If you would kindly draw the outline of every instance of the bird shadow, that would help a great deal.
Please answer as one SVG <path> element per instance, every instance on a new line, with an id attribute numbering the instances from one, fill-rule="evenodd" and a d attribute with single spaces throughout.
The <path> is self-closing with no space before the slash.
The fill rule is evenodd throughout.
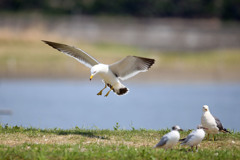
<path id="1" fill-rule="evenodd" d="M 93 132 L 89 131 L 79 131 L 81 130 L 77 131 L 79 130 L 76 130 L 72 131 L 60 131 L 56 134 L 61 135 L 80 135 L 85 137 L 92 138 L 104 139 L 109 140 L 109 138 L 104 136 L 95 135 Z"/>

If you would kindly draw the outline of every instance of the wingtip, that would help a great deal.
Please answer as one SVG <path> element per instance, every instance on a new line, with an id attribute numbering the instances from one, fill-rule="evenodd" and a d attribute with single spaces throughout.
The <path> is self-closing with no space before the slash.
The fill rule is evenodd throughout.
<path id="1" fill-rule="evenodd" d="M 155 59 L 148 59 L 149 63 L 147 71 L 148 70 L 153 66 L 154 62 L 155 64 Z"/>
<path id="2" fill-rule="evenodd" d="M 49 41 L 43 40 L 41 40 L 42 42 L 47 43 Z"/>
<path id="3" fill-rule="evenodd" d="M 186 138 L 183 138 L 179 140 L 179 142 L 183 142 Z"/>
<path id="4" fill-rule="evenodd" d="M 151 59 L 152 61 L 151 65 L 149 66 L 149 70 L 151 68 L 153 64 L 155 64 L 156 59 L 155 61 L 155 59 Z"/>
<path id="5" fill-rule="evenodd" d="M 45 40 L 41 40 L 41 41 L 50 46 L 60 51 L 57 47 L 59 45 L 64 45 L 62 44 L 50 41 Z"/>
<path id="6" fill-rule="evenodd" d="M 136 56 L 132 56 L 138 58 L 139 58 L 145 62 L 147 66 L 147 70 L 146 71 L 150 69 L 153 64 L 155 63 L 155 59 L 143 57 Z"/>
<path id="7" fill-rule="evenodd" d="M 49 41 L 44 40 L 40 40 L 46 44 L 51 45 L 49 44 L 54 43 Z"/>
<path id="8" fill-rule="evenodd" d="M 44 40 L 40 40 L 43 42 L 47 44 L 58 44 L 58 43 L 50 41 Z"/>
<path id="9" fill-rule="evenodd" d="M 223 130 L 224 133 L 230 133 L 231 135 L 231 132 L 225 128 Z"/>

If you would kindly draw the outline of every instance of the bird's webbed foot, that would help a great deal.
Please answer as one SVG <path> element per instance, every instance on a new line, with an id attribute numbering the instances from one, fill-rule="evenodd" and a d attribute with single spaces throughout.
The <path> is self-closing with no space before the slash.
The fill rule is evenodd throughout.
<path id="1" fill-rule="evenodd" d="M 101 91 L 96 94 L 98 95 L 102 95 L 102 89 Z"/>
<path id="2" fill-rule="evenodd" d="M 105 84 L 105 87 L 96 94 L 98 95 L 102 95 L 102 91 L 108 86 Z"/>

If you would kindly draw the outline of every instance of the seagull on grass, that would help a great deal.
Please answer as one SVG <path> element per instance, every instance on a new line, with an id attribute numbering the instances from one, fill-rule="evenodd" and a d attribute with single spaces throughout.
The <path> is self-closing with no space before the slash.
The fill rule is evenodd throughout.
<path id="1" fill-rule="evenodd" d="M 182 129 L 178 126 L 177 125 L 172 127 L 172 131 L 164 135 L 159 142 L 159 143 L 154 146 L 154 148 L 159 148 L 170 149 L 168 148 L 172 149 L 173 146 L 177 144 L 180 138 L 179 130 L 180 131 L 182 131 Z"/>
<path id="2" fill-rule="evenodd" d="M 91 69 L 91 73 L 90 80 L 96 75 L 100 75 L 104 82 L 105 86 L 97 95 L 102 95 L 102 91 L 109 86 L 110 90 L 106 93 L 105 97 L 107 97 L 111 91 L 112 91 L 118 95 L 122 95 L 126 94 L 129 90 L 128 88 L 124 86 L 121 82 L 121 80 L 125 80 L 136 75 L 137 74 L 141 72 L 145 72 L 154 64 L 155 60 L 153 59 L 141 57 L 133 56 L 128 56 L 121 60 L 110 65 L 100 63 L 94 58 L 84 51 L 78 48 L 64 44 L 57 43 L 43 40 L 43 42 L 65 54 L 74 58 L 83 64 Z"/>
<path id="3" fill-rule="evenodd" d="M 198 146 L 204 138 L 205 137 L 205 133 L 204 129 L 208 130 L 206 129 L 208 128 L 203 127 L 202 125 L 198 125 L 196 130 L 192 131 L 186 138 L 179 140 L 182 141 L 181 145 L 188 145 L 190 146 L 192 151 L 193 151 L 193 147 L 196 146 L 196 151 L 198 151 Z"/>
<path id="4" fill-rule="evenodd" d="M 201 118 L 201 122 L 204 127 L 208 128 L 208 130 L 206 130 L 206 133 L 208 133 L 208 141 L 209 139 L 209 135 L 212 134 L 213 134 L 213 142 L 214 140 L 214 135 L 220 133 L 218 132 L 231 133 L 225 128 L 223 128 L 223 126 L 221 122 L 218 118 L 213 116 L 210 112 L 209 107 L 206 105 L 204 105 L 203 108 L 203 113 Z"/>

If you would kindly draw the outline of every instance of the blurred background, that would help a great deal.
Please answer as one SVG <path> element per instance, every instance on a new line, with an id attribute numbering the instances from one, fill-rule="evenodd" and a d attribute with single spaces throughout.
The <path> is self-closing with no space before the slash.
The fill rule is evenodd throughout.
<path id="1" fill-rule="evenodd" d="M 140 128 L 153 129 L 169 128 L 177 124 L 185 129 L 194 128 L 200 123 L 203 105 L 208 103 L 211 113 L 221 119 L 225 127 L 234 130 L 240 131 L 239 117 L 240 109 L 240 2 L 233 0 L 148 0 L 117 0 L 113 1 L 101 0 L 0 0 L 0 124 L 19 125 L 28 127 L 47 128 L 71 128 L 77 126 L 85 128 L 113 129 L 117 122 L 124 129 Z M 93 81 L 89 82 L 90 70 L 75 60 L 47 46 L 40 40 L 47 40 L 72 45 L 82 49 L 101 62 L 110 64 L 128 55 L 142 56 L 156 59 L 156 62 L 148 72 L 140 74 L 128 80 L 123 82 L 130 90 L 129 94 L 120 97 L 111 92 L 108 98 L 96 96 L 97 92 L 105 86 L 97 76 Z"/>

